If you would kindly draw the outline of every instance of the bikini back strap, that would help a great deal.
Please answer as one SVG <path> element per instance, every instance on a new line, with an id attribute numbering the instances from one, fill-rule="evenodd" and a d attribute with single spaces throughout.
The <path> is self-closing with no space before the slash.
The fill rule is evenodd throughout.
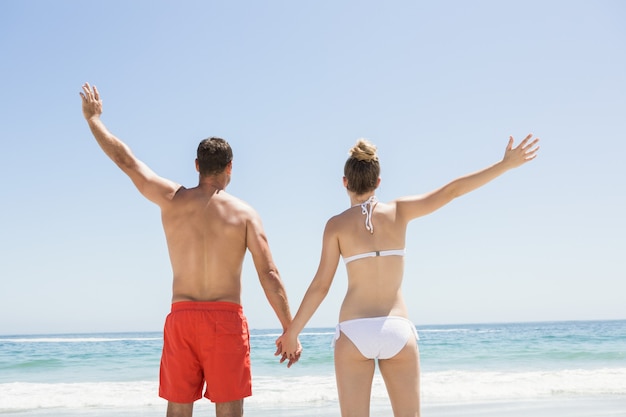
<path id="1" fill-rule="evenodd" d="M 395 250 L 389 250 L 375 251 L 363 253 L 355 255 L 348 257 L 344 257 L 344 264 L 348 264 L 348 263 L 356 260 L 370 257 L 387 256 L 404 256 L 406 253 L 406 249 L 399 249 Z"/>

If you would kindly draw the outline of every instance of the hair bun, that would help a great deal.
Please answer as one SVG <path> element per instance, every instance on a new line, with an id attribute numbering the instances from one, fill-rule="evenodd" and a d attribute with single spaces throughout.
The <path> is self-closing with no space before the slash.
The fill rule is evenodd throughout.
<path id="1" fill-rule="evenodd" d="M 351 148 L 349 152 L 350 157 L 355 159 L 359 161 L 363 161 L 367 162 L 378 161 L 378 157 L 376 151 L 377 150 L 376 146 L 364 138 L 360 138 L 357 142 L 356 145 Z"/>

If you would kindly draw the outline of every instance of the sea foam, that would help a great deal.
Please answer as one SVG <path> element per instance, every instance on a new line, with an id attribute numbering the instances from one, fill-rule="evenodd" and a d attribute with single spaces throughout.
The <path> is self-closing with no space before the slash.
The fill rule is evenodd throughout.
<path id="1" fill-rule="evenodd" d="M 592 396 L 626 396 L 626 368 L 593 370 L 568 370 L 544 372 L 489 372 L 451 371 L 423 373 L 421 380 L 421 396 L 424 404 L 457 403 L 543 399 L 557 397 L 562 398 Z M 158 397 L 158 381 L 135 381 L 131 382 L 36 383 L 23 383 L 17 382 L 0 384 L 0 412 L 12 412 L 46 408 L 127 408 L 156 406 L 165 402 Z M 253 396 L 246 401 L 253 404 L 266 405 L 306 406 L 323 405 L 337 401 L 335 377 L 331 375 L 285 377 L 259 376 L 253 377 Z M 372 402 L 386 402 L 388 397 L 381 376 L 376 372 L 372 389 Z"/>

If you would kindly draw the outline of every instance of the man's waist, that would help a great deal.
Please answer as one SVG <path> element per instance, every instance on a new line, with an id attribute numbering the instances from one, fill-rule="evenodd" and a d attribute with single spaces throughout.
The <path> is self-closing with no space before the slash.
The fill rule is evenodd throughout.
<path id="1" fill-rule="evenodd" d="M 236 303 L 228 301 L 174 301 L 171 306 L 171 311 L 193 310 L 214 311 L 225 311 L 244 312 L 241 304 Z"/>

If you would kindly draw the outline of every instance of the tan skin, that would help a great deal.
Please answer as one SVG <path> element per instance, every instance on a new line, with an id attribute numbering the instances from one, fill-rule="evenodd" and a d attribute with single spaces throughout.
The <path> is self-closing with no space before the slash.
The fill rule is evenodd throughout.
<path id="1" fill-rule="evenodd" d="M 460 196 L 479 188 L 509 170 L 520 166 L 535 158 L 538 151 L 538 140 L 529 135 L 517 147 L 513 147 L 514 139 L 510 137 L 502 160 L 484 169 L 458 178 L 440 188 L 426 194 L 405 197 L 386 203 L 379 202 L 374 206 L 372 223 L 375 229 L 373 234 L 366 230 L 360 207 L 352 207 L 364 202 L 375 193 L 375 189 L 359 195 L 347 190 L 351 207 L 328 221 L 324 230 L 322 253 L 318 269 L 291 324 L 285 333 L 277 339 L 278 353 L 290 357 L 299 353 L 298 336 L 329 291 L 341 256 L 346 257 L 365 252 L 405 248 L 407 226 L 410 221 L 433 212 Z M 339 321 L 368 317 L 397 316 L 408 318 L 408 312 L 401 290 L 404 267 L 404 257 L 390 256 L 366 258 L 347 264 L 348 288 L 339 313 Z M 374 360 L 364 358 L 354 344 L 341 334 L 335 345 L 335 369 L 342 417 L 369 417 L 370 394 L 375 367 Z M 420 417 L 419 380 L 419 353 L 416 340 L 411 339 L 403 349 L 393 358 L 378 361 L 381 374 L 385 382 L 395 417 Z M 349 185 L 344 177 L 344 187 Z"/>
<path id="2" fill-rule="evenodd" d="M 93 135 L 104 152 L 129 177 L 142 195 L 159 206 L 173 273 L 172 302 L 189 301 L 223 301 L 241 304 L 241 278 L 242 266 L 246 251 L 250 251 L 262 287 L 284 330 L 290 324 L 292 319 L 285 289 L 271 253 L 261 220 L 256 211 L 244 202 L 224 192 L 231 179 L 232 161 L 221 173 L 209 176 L 199 176 L 198 186 L 187 188 L 157 175 L 144 163 L 135 157 L 128 146 L 110 132 L 100 119 L 102 104 L 98 90 L 86 83 L 82 88 L 82 110 Z M 243 400 L 216 404 L 216 417 L 238 417 L 243 415 Z M 192 417 L 193 403 L 180 403 L 168 402 L 167 417 Z M 301 348 L 288 361 L 289 367 L 299 359 Z M 287 355 L 281 357 L 280 362 L 286 361 Z"/>

